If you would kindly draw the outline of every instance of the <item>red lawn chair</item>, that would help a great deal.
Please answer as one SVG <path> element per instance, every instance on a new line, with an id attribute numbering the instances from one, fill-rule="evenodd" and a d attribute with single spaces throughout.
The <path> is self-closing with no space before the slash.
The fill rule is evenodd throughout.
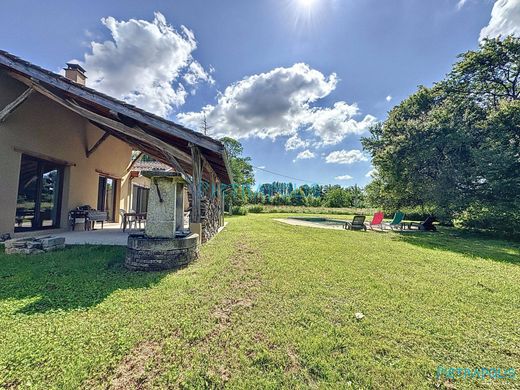
<path id="1" fill-rule="evenodd" d="M 383 229 L 382 222 L 383 224 L 384 214 L 384 213 L 380 211 L 374 214 L 372 221 L 365 223 L 367 227 L 373 230 L 374 225 L 375 226 L 381 228 L 379 229 Z"/>

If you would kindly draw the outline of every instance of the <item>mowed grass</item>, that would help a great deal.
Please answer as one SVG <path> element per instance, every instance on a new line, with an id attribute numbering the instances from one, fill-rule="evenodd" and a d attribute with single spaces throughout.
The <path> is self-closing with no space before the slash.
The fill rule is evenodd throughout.
<path id="1" fill-rule="evenodd" d="M 436 378 L 437 367 L 480 367 L 516 368 L 517 380 L 455 380 L 455 388 L 520 388 L 520 244 L 461 234 L 454 230 L 411 234 L 338 231 L 286 225 L 272 220 L 281 216 L 264 214 L 230 218 L 227 228 L 201 250 L 201 259 L 181 271 L 165 273 L 132 273 L 123 269 L 124 248 L 90 246 L 70 248 L 62 252 L 29 257 L 0 255 L 0 388 L 76 389 L 81 388 L 262 388 L 411 388 L 452 387 L 453 383 Z M 354 313 L 362 312 L 366 317 L 357 321 Z"/>

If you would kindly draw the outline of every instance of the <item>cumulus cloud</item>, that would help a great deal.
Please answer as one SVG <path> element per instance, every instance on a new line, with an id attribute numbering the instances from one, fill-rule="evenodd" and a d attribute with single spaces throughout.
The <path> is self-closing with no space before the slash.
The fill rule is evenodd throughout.
<path id="1" fill-rule="evenodd" d="M 385 100 L 388 102 L 390 102 L 391 101 L 393 97 L 391 95 L 387 95 L 389 96 L 386 96 Z"/>
<path id="2" fill-rule="evenodd" d="M 494 38 L 500 36 L 504 37 L 511 34 L 518 36 L 520 35 L 520 0 L 497 0 L 494 5 L 491 14 L 491 18 L 487 26 L 482 29 L 480 33 L 480 40 L 487 38 Z"/>
<path id="3" fill-rule="evenodd" d="M 267 72 L 249 76 L 227 87 L 218 97 L 215 105 L 207 105 L 200 111 L 177 114 L 178 121 L 188 126 L 197 127 L 205 114 L 212 128 L 212 135 L 216 137 L 229 136 L 236 138 L 258 137 L 275 139 L 280 136 L 290 136 L 285 145 L 287 150 L 309 147 L 310 142 L 301 139 L 298 134 L 303 131 L 310 131 L 317 139 L 317 144 L 331 145 L 340 142 L 349 134 L 359 134 L 375 121 L 375 117 L 367 116 L 359 122 L 353 118 L 359 114 L 358 106 L 339 101 L 329 108 L 313 107 L 317 101 L 327 96 L 336 88 L 338 80 L 334 73 L 327 76 L 303 63 L 299 63 L 289 67 L 280 67 Z"/>
<path id="4" fill-rule="evenodd" d="M 211 75 L 193 58 L 192 53 L 198 46 L 193 32 L 184 26 L 178 31 L 168 24 L 164 16 L 157 12 L 152 21 L 134 19 L 119 21 L 112 17 L 102 18 L 102 23 L 111 32 L 111 39 L 103 42 L 91 41 L 90 46 L 91 52 L 85 54 L 83 61 L 77 61 L 87 70 L 88 86 L 162 116 L 168 115 L 173 109 L 185 103 L 187 92 L 184 84 L 192 88 L 200 82 L 214 83 Z"/>
<path id="5" fill-rule="evenodd" d="M 326 163 L 347 164 L 351 164 L 356 162 L 365 161 L 369 161 L 368 156 L 364 155 L 362 151 L 353 149 L 355 150 L 344 150 L 334 151 L 327 155 L 325 159 Z"/>
<path id="6" fill-rule="evenodd" d="M 351 180 L 353 177 L 347 174 L 347 175 L 336 176 L 335 179 L 335 180 L 339 180 L 344 181 Z"/>
<path id="7" fill-rule="evenodd" d="M 307 149 L 299 153 L 293 161 L 304 159 L 311 159 L 316 157 L 315 153 Z"/>
<path id="8" fill-rule="evenodd" d="M 330 145 L 334 145 L 339 143 L 349 134 L 361 135 L 367 128 L 376 123 L 376 117 L 367 114 L 361 121 L 356 121 L 353 117 L 359 114 L 359 110 L 357 105 L 349 105 L 344 102 L 337 102 L 330 108 L 322 108 L 309 110 L 308 117 L 304 120 L 309 124 L 309 128 L 320 140 L 316 146 Z"/>
<path id="9" fill-rule="evenodd" d="M 309 141 L 303 140 L 299 138 L 297 134 L 294 134 L 294 135 L 287 139 L 286 143 L 285 144 L 285 149 L 288 150 L 293 150 L 303 148 L 305 148 L 309 146 Z"/>

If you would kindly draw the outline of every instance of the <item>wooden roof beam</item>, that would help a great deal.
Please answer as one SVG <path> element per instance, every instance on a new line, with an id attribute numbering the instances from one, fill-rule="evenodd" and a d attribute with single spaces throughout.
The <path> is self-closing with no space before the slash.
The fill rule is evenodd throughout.
<path id="1" fill-rule="evenodd" d="M 0 123 L 2 123 L 6 120 L 9 115 L 13 113 L 16 109 L 20 107 L 34 91 L 34 89 L 30 87 L 29 87 L 13 101 L 4 107 L 0 113 Z"/>
<path id="2" fill-rule="evenodd" d="M 139 161 L 144 154 L 142 151 L 139 151 L 139 152 L 136 158 L 132 160 L 129 164 L 126 169 L 127 172 L 131 170 L 134 165 Z"/>
<path id="3" fill-rule="evenodd" d="M 90 149 L 88 148 L 87 147 L 86 153 L 86 157 L 89 158 L 91 154 L 95 152 L 98 147 L 111 135 L 107 132 L 105 132 L 100 138 Z"/>

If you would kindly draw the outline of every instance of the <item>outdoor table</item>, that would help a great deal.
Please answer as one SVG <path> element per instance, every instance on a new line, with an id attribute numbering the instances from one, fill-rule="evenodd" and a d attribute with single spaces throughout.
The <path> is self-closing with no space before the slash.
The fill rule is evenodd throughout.
<path id="1" fill-rule="evenodd" d="M 137 223 L 143 220 L 146 220 L 146 213 L 129 212 L 123 214 L 123 232 L 127 231 L 126 230 L 127 225 L 129 216 L 130 217 L 135 217 Z"/>

